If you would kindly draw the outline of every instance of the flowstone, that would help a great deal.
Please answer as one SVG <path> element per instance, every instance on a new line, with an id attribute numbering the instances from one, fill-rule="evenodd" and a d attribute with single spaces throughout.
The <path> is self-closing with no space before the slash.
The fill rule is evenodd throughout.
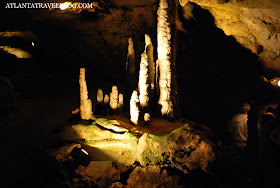
<path id="1" fill-rule="evenodd" d="M 201 125 L 190 122 L 174 130 L 168 134 L 162 135 L 161 136 L 152 134 L 145 133 L 141 135 L 135 135 L 131 133 L 129 129 L 122 128 L 118 129 L 123 123 L 115 120 L 108 120 L 104 119 L 96 119 L 94 123 L 88 126 L 79 124 L 66 127 L 63 133 L 64 140 L 70 141 L 81 140 L 82 147 L 85 148 L 93 160 L 105 160 L 112 161 L 129 166 L 133 164 L 137 161 L 143 166 L 156 165 L 163 165 L 175 168 L 185 173 L 198 169 L 206 172 L 210 169 L 211 165 L 215 160 L 215 155 L 214 150 L 215 146 L 211 132 L 206 126 Z"/>

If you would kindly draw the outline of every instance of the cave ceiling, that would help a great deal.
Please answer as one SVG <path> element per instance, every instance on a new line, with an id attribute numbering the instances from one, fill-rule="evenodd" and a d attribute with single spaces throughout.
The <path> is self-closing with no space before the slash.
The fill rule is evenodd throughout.
<path id="1" fill-rule="evenodd" d="M 34 9 L 26 9 L 22 10 L 10 9 L 4 11 L 5 17 L 1 17 L 1 31 L 33 30 L 40 39 L 45 38 L 45 43 L 58 43 L 47 53 L 57 53 L 58 48 L 65 48 L 67 52 L 61 52 L 62 56 L 69 55 L 74 49 L 83 56 L 94 59 L 98 56 L 104 56 L 103 62 L 110 61 L 115 57 L 105 56 L 109 51 L 119 57 L 123 57 L 123 64 L 125 63 L 127 43 L 127 39 L 132 35 L 137 40 L 146 33 L 155 36 L 157 1 L 153 0 L 144 1 L 140 0 L 110 0 L 98 1 L 97 6 L 90 12 L 77 11 L 65 13 L 58 10 Z M 279 43 L 280 37 L 280 1 L 276 0 L 257 0 L 259 1 L 248 0 L 179 0 L 180 5 L 187 11 L 190 3 L 194 3 L 209 11 L 214 18 L 216 26 L 224 31 L 225 35 L 232 36 L 242 45 L 258 55 L 260 59 L 266 67 L 280 71 L 280 47 Z M 53 0 L 53 2 L 63 2 L 63 0 Z M 73 37 L 78 40 L 66 40 Z M 137 44 L 144 47 L 144 42 Z M 63 42 L 63 46 L 58 44 Z M 135 54 L 140 55 L 140 51 Z M 33 2 L 29 0 L 25 2 Z M 68 29 L 70 31 L 65 33 Z"/>

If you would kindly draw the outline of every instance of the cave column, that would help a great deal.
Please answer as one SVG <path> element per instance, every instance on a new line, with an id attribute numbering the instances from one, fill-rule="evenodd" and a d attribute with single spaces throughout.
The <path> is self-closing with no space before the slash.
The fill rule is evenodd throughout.
<path id="1" fill-rule="evenodd" d="M 158 15 L 157 32 L 157 39 L 158 43 L 157 52 L 158 52 L 157 69 L 159 75 L 158 79 L 159 95 L 159 99 L 158 103 L 162 106 L 161 110 L 161 114 L 169 118 L 173 117 L 173 104 L 171 99 L 172 91 L 172 69 L 173 67 L 172 62 L 173 58 L 172 43 L 172 33 L 171 29 L 172 27 L 171 23 L 172 19 L 172 11 L 170 11 L 172 3 L 171 0 L 160 0 L 157 15 Z"/>
<path id="2" fill-rule="evenodd" d="M 80 68 L 79 85 L 80 83 L 80 111 L 81 119 L 85 120 L 89 120 L 93 118 L 92 106 L 92 102 L 89 98 L 88 100 L 88 93 L 87 86 L 85 78 L 85 68 Z"/>

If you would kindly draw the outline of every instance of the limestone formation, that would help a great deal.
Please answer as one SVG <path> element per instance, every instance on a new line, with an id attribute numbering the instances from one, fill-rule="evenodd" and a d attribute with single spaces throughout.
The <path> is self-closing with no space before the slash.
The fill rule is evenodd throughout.
<path id="1" fill-rule="evenodd" d="M 128 50 L 126 66 L 127 79 L 128 83 L 128 87 L 131 89 L 136 87 L 136 80 L 135 63 L 135 54 L 134 49 L 133 42 L 132 38 L 129 38 L 128 41 Z"/>
<path id="2" fill-rule="evenodd" d="M 144 125 L 149 125 L 150 123 L 150 114 L 149 113 L 145 113 L 144 116 Z"/>
<path id="3" fill-rule="evenodd" d="M 96 109 L 95 113 L 100 114 L 102 114 L 103 108 L 103 91 L 100 89 L 98 89 L 97 94 L 97 100 Z"/>
<path id="4" fill-rule="evenodd" d="M 100 89 L 98 89 L 97 94 L 97 102 L 98 104 L 103 103 L 103 91 Z"/>
<path id="5" fill-rule="evenodd" d="M 133 165 L 137 161 L 143 166 L 163 165 L 164 166 L 174 168 L 186 173 L 196 170 L 201 170 L 205 172 L 212 169 L 210 168 L 215 160 L 215 138 L 209 127 L 190 122 L 175 129 L 171 132 L 159 135 L 145 133 L 134 135 L 130 130 L 120 130 L 116 132 L 111 130 L 117 130 L 111 127 L 117 127 L 115 120 L 108 120 L 104 124 L 97 121 L 95 122 L 104 128 L 101 128 L 95 124 L 89 125 L 75 125 L 67 126 L 62 134 L 64 139 L 67 141 L 82 140 L 82 144 L 86 148 L 89 155 L 94 157 L 93 160 L 102 161 L 111 160 L 128 166 Z M 103 122 L 106 120 L 100 120 Z"/>
<path id="6" fill-rule="evenodd" d="M 194 3 L 209 10 L 215 20 L 215 25 L 219 28 L 223 30 L 226 35 L 234 37 L 240 44 L 249 49 L 254 53 L 257 54 L 266 67 L 279 71 L 280 71 L 280 60 L 279 55 L 280 47 L 279 43 L 280 29 L 279 25 L 280 19 L 280 1 L 274 0 L 260 0 L 256 1 L 250 0 L 234 0 L 230 1 L 222 0 L 180 0 L 180 4 L 183 6 L 190 2 Z"/>
<path id="7" fill-rule="evenodd" d="M 139 89 L 140 93 L 139 98 L 140 102 L 140 106 L 143 110 L 144 107 L 148 107 L 149 97 L 149 93 L 148 89 L 149 85 L 148 76 L 148 69 L 149 67 L 148 62 L 148 58 L 146 53 L 144 51 L 141 56 L 140 68 L 139 77 Z"/>
<path id="8" fill-rule="evenodd" d="M 172 60 L 171 41 L 171 19 L 168 12 L 169 12 L 169 8 L 167 0 L 160 0 L 158 11 L 157 13 L 158 17 L 157 33 L 158 47 L 157 49 L 158 53 L 158 58 L 157 63 L 159 74 L 159 91 L 160 89 L 159 99 L 158 103 L 162 106 L 161 111 L 162 115 L 168 117 L 173 116 L 173 106 L 171 100 L 171 95 L 172 69 L 171 58 Z"/>
<path id="9" fill-rule="evenodd" d="M 109 105 L 109 100 L 110 100 L 108 95 L 106 94 L 105 93 L 104 100 L 104 105 Z"/>
<path id="10" fill-rule="evenodd" d="M 134 90 L 131 97 L 130 102 L 130 117 L 131 117 L 130 119 L 133 124 L 137 125 L 139 120 L 139 112 L 140 114 L 139 105 L 139 99 L 138 92 L 135 90 Z"/>
<path id="11" fill-rule="evenodd" d="M 123 113 L 123 105 L 124 103 L 123 98 L 123 94 L 119 93 L 118 105 L 118 109 L 121 114 Z"/>
<path id="12" fill-rule="evenodd" d="M 153 53 L 154 48 L 150 37 L 149 35 L 145 34 L 145 51 L 147 55 L 148 63 L 148 70 L 149 76 L 148 78 L 149 84 L 151 88 L 152 91 L 152 93 L 155 88 L 155 65 Z"/>
<path id="13" fill-rule="evenodd" d="M 117 110 L 118 106 L 119 97 L 118 90 L 117 86 L 112 86 L 112 92 L 110 94 L 110 107 L 113 111 L 116 110 Z"/>
<path id="14" fill-rule="evenodd" d="M 92 103 L 90 99 L 88 99 L 88 92 L 85 77 L 85 68 L 80 68 L 79 85 L 80 83 L 80 111 L 81 119 L 88 120 L 93 118 L 92 105 Z"/>

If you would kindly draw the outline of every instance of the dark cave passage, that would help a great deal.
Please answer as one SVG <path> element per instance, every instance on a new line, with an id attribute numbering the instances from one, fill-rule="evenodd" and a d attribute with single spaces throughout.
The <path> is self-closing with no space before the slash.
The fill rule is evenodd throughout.
<path id="1" fill-rule="evenodd" d="M 188 20 L 183 17 L 181 7 L 179 7 L 179 18 L 183 24 L 184 31 L 178 31 L 178 45 L 177 62 L 179 89 L 180 98 L 179 99 L 183 116 L 205 123 L 211 126 L 215 126 L 224 127 L 227 122 L 238 109 L 241 103 L 246 101 L 255 100 L 259 92 L 258 84 L 261 73 L 261 65 L 256 56 L 242 46 L 232 37 L 226 36 L 223 31 L 217 28 L 214 23 L 214 19 L 209 12 L 193 4 L 194 8 L 192 12 L 194 17 Z"/>

